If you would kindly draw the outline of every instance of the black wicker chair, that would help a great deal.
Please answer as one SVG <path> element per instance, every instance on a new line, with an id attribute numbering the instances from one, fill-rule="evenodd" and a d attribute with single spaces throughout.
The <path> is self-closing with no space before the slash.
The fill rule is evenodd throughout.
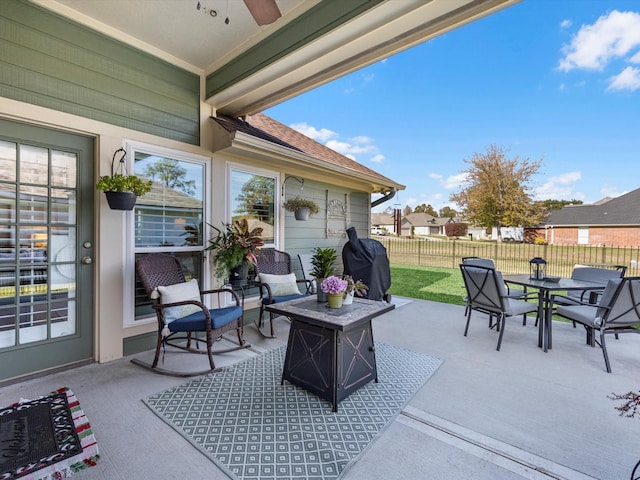
<path id="1" fill-rule="evenodd" d="M 185 377 L 204 374 L 216 371 L 213 354 L 228 352 L 251 346 L 243 340 L 242 331 L 243 310 L 236 293 L 229 289 L 220 289 L 199 291 L 196 284 L 190 285 L 186 282 L 180 262 L 175 256 L 154 253 L 141 256 L 136 263 L 136 272 L 147 294 L 151 300 L 151 306 L 155 310 L 158 323 L 157 343 L 153 363 L 149 364 L 134 358 L 133 363 L 140 365 L 160 374 Z M 169 346 L 193 353 L 208 354 L 210 369 L 196 372 L 179 372 L 159 368 L 158 364 L 161 348 Z M 212 348 L 214 342 L 224 333 L 236 329 L 238 340 L 238 346 L 214 352 Z M 169 297 L 162 292 L 168 292 L 172 285 L 174 289 L 190 286 L 196 296 L 180 301 L 170 298 L 171 303 L 163 302 L 162 296 Z M 223 295 L 231 295 L 235 302 L 232 306 L 210 309 L 203 303 L 203 296 L 217 294 L 219 304 Z M 206 344 L 206 351 L 199 348 L 201 342 Z M 169 316 L 179 316 L 170 322 Z M 198 336 L 198 331 L 205 336 Z"/>
<path id="2" fill-rule="evenodd" d="M 270 338 L 275 338 L 273 326 L 273 321 L 274 315 L 269 312 L 270 330 L 270 335 L 263 333 L 265 306 L 275 303 L 278 303 L 310 295 L 311 281 L 294 279 L 291 262 L 291 258 L 288 253 L 272 248 L 262 248 L 256 256 L 256 274 L 258 281 L 257 285 L 260 290 L 260 310 L 256 325 L 260 333 L 264 336 Z M 288 281 L 286 290 L 281 290 L 280 294 L 276 289 L 275 284 L 270 284 L 261 280 L 261 273 L 263 278 L 265 275 L 284 276 L 289 276 L 290 280 Z M 292 287 L 291 283 L 301 284 L 301 286 Z M 282 284 L 278 283 L 278 287 Z"/>

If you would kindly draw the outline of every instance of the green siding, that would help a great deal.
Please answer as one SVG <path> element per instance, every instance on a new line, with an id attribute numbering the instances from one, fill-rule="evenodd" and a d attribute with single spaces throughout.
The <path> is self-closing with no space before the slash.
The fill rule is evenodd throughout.
<path id="1" fill-rule="evenodd" d="M 199 76 L 186 71 L 145 53 L 36 6 L 16 0 L 3 0 L 0 14 L 0 96 L 17 100 L 192 144 L 199 145 Z"/>
<path id="2" fill-rule="evenodd" d="M 342 249 L 347 240 L 346 234 L 339 236 L 326 236 L 326 195 L 328 190 L 330 198 L 337 198 L 344 199 L 346 193 L 348 205 L 347 228 L 353 226 L 361 237 L 368 237 L 369 230 L 370 196 L 367 192 L 359 192 L 305 179 L 304 189 L 302 193 L 296 185 L 286 188 L 285 199 L 296 196 L 314 200 L 320 206 L 320 212 L 315 215 L 311 215 L 308 221 L 296 221 L 292 212 L 285 212 L 285 234 L 286 238 L 284 248 L 292 257 L 293 269 L 298 277 L 302 278 L 299 262 L 297 257 L 298 253 L 311 253 L 314 247 L 331 247 L 336 249 L 338 254 L 338 273 L 342 272 L 342 263 L 341 259 Z"/>
<path id="3" fill-rule="evenodd" d="M 263 41 L 248 50 L 206 77 L 206 97 L 208 98 L 244 79 L 318 38 L 329 33 L 334 29 L 379 4 L 382 0 L 324 0 L 317 5 L 275 32 Z"/>

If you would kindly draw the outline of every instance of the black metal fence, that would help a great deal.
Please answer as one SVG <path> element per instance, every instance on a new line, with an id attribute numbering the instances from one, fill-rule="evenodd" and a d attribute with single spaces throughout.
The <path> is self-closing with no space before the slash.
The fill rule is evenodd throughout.
<path id="1" fill-rule="evenodd" d="M 454 268 L 458 268 L 462 257 L 475 256 L 493 259 L 497 268 L 506 274 L 529 273 L 529 261 L 535 257 L 542 257 L 547 261 L 546 274 L 556 276 L 569 277 L 575 264 L 597 264 L 622 265 L 627 267 L 627 276 L 640 276 L 640 247 L 633 247 L 542 245 L 517 243 L 476 242 L 465 240 L 442 240 L 395 237 L 376 237 L 385 245 L 391 264 L 400 264 Z"/>

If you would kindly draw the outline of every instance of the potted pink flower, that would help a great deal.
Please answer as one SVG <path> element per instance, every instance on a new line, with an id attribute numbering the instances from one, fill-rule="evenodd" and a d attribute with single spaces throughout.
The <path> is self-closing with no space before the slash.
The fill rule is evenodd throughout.
<path id="1" fill-rule="evenodd" d="M 329 308 L 341 308 L 345 292 L 347 291 L 348 282 L 336 276 L 332 275 L 324 279 L 321 284 L 322 291 L 327 294 L 328 304 Z"/>

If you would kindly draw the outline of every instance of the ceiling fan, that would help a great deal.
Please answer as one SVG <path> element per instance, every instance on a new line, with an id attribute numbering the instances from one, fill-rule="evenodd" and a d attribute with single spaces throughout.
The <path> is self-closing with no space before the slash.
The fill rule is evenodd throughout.
<path id="1" fill-rule="evenodd" d="M 277 5 L 276 0 L 243 0 L 247 8 L 259 26 L 271 24 L 281 17 L 281 13 Z"/>

